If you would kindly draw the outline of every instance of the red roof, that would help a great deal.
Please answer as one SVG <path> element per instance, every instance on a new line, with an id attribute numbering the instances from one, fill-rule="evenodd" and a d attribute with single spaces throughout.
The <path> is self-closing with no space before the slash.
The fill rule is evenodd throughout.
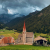
<path id="1" fill-rule="evenodd" d="M 24 22 L 23 31 L 26 31 L 25 22 L 24 20 Z"/>
<path id="2" fill-rule="evenodd" d="M 2 39 L 4 42 L 5 43 L 12 43 L 13 40 L 14 43 L 14 38 L 12 41 L 12 37 L 5 37 Z"/>

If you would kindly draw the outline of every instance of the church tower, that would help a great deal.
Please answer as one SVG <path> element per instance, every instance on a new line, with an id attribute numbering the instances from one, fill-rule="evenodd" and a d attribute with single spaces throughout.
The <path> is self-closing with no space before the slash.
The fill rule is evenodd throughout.
<path id="1" fill-rule="evenodd" d="M 26 41 L 26 31 L 25 22 L 24 20 L 23 32 L 23 42 L 25 45 Z"/>

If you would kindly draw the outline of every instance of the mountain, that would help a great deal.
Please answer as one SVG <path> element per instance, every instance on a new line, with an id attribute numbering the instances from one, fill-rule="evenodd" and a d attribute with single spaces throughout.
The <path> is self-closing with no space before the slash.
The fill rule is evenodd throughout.
<path id="1" fill-rule="evenodd" d="M 6 23 L 10 21 L 11 20 L 10 16 L 12 15 L 4 14 L 0 14 L 0 22 Z"/>
<path id="2" fill-rule="evenodd" d="M 37 32 L 42 33 L 50 33 L 50 4 L 49 6 L 43 9 L 39 12 L 34 14 L 35 13 L 31 13 L 25 17 L 19 18 L 21 17 L 17 18 L 16 18 L 8 23 L 7 25 L 9 28 L 10 29 L 17 29 L 17 31 L 22 31 L 24 21 L 25 19 L 26 27 L 27 31 Z"/>
<path id="3" fill-rule="evenodd" d="M 5 24 L 9 22 L 13 19 L 17 17 L 21 17 L 24 16 L 18 13 L 16 14 L 0 14 L 0 22 L 1 22 Z"/>
<path id="4" fill-rule="evenodd" d="M 16 17 L 15 19 L 11 20 L 9 23 L 6 24 L 8 27 L 11 27 L 11 29 L 13 29 L 13 26 L 17 25 L 19 23 L 30 17 L 30 16 L 33 16 L 38 13 L 39 11 L 35 11 L 35 12 L 33 12 L 26 16 L 23 15 L 23 17 Z M 15 27 L 14 28 L 15 28 Z"/>
<path id="5" fill-rule="evenodd" d="M 25 15 L 17 13 L 18 14 L 14 14 L 14 18 L 18 17 L 22 17 L 25 16 Z"/>

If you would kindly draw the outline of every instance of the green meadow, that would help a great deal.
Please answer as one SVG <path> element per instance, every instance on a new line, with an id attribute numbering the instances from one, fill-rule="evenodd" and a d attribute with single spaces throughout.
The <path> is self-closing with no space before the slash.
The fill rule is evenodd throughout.
<path id="1" fill-rule="evenodd" d="M 13 31 L 15 30 L 0 30 L 0 35 L 2 35 L 6 37 L 14 37 L 14 39 L 17 39 L 19 34 L 21 34 L 15 31 L 17 30 Z"/>
<path id="2" fill-rule="evenodd" d="M 50 47 L 41 46 L 37 46 L 29 45 L 12 45 L 8 46 L 0 47 L 0 50 L 50 50 Z"/>

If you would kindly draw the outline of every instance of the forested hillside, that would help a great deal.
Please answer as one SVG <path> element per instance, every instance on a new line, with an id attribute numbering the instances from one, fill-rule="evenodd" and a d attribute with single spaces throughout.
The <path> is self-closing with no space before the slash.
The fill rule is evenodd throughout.
<path id="1" fill-rule="evenodd" d="M 13 20 L 9 23 L 6 25 L 9 26 L 9 29 L 17 29 L 18 31 L 22 31 L 24 21 L 25 19 L 26 27 L 27 31 L 37 32 L 48 33 L 50 32 L 50 4 L 49 6 L 45 8 L 41 11 L 37 13 L 36 13 L 33 15 L 28 15 L 25 17 L 21 18 L 17 18 Z M 18 19 L 18 20 L 17 21 L 17 19 Z"/>
<path id="2" fill-rule="evenodd" d="M 13 29 L 11 28 L 16 25 L 22 21 L 24 22 L 24 20 L 38 13 L 40 11 L 36 11 L 34 12 L 29 14 L 29 15 L 21 17 L 18 17 L 12 20 L 8 23 L 6 24 L 8 27 L 12 27 L 9 29 Z"/>
<path id="3" fill-rule="evenodd" d="M 4 26 L 2 25 L 4 25 L 1 21 L 0 24 L 0 29 L 4 28 Z"/>

